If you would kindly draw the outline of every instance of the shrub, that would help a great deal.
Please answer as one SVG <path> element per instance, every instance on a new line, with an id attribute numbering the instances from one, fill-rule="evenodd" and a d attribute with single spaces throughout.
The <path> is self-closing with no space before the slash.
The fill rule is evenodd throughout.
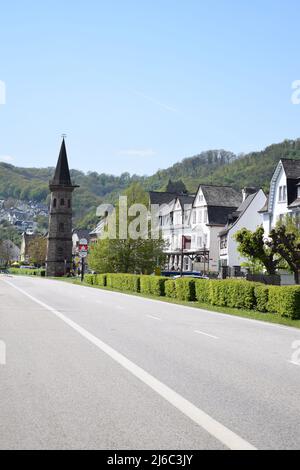
<path id="1" fill-rule="evenodd" d="M 267 312 L 268 310 L 269 289 L 269 286 L 263 285 L 256 285 L 254 289 L 254 293 L 256 300 L 256 309 L 260 312 Z"/>
<path id="2" fill-rule="evenodd" d="M 106 280 L 107 282 L 107 275 L 105 274 L 96 274 L 94 278 L 94 284 L 95 284 L 99 286 L 105 287 L 107 285 Z"/>
<path id="3" fill-rule="evenodd" d="M 176 298 L 177 294 L 176 291 L 176 287 L 175 280 L 170 279 L 165 282 L 165 295 L 170 298 Z"/>
<path id="4" fill-rule="evenodd" d="M 177 299 L 185 301 L 194 301 L 196 300 L 195 289 L 195 281 L 194 279 L 184 278 L 180 278 L 175 281 L 176 289 L 176 295 Z"/>
<path id="5" fill-rule="evenodd" d="M 269 286 L 269 292 L 268 311 L 277 313 L 282 316 L 287 317 L 294 319 L 300 319 L 300 286 L 285 286 L 281 287 L 275 286 Z"/>
<path id="6" fill-rule="evenodd" d="M 147 276 L 145 275 L 140 277 L 140 292 L 145 294 L 149 294 L 159 296 L 164 296 L 165 294 L 165 283 L 167 282 L 167 278 L 166 277 L 158 276 Z"/>
<path id="7" fill-rule="evenodd" d="M 196 300 L 201 303 L 209 303 L 209 293 L 210 281 L 203 279 L 199 279 L 195 281 L 195 288 Z"/>
<path id="8" fill-rule="evenodd" d="M 86 274 L 84 278 L 86 283 L 91 284 L 89 285 L 93 285 L 95 283 L 94 280 L 95 282 L 94 275 L 92 274 Z"/>
<path id="9" fill-rule="evenodd" d="M 106 277 L 106 283 L 108 287 L 114 288 L 120 290 L 136 292 L 140 292 L 140 277 L 139 275 L 129 274 L 121 274 L 117 273 L 115 274 L 107 274 Z M 105 282 L 104 279 L 103 282 Z"/>

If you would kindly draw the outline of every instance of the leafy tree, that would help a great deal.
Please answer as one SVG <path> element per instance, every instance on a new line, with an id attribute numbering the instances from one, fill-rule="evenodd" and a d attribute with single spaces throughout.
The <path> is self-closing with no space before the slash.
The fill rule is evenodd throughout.
<path id="1" fill-rule="evenodd" d="M 256 231 L 253 232 L 245 228 L 242 229 L 235 234 L 235 240 L 239 243 L 238 248 L 239 253 L 243 256 L 249 259 L 250 262 L 254 263 L 257 261 L 261 262 L 265 268 L 268 274 L 273 275 L 275 274 L 280 260 L 277 256 L 277 251 L 271 246 L 267 246 L 265 242 L 264 235 L 264 231 L 263 227 L 259 227 Z"/>
<path id="2" fill-rule="evenodd" d="M 146 220 L 146 226 L 149 229 L 147 234 L 141 232 L 141 236 L 136 239 L 131 238 L 128 229 L 129 224 L 134 220 L 134 216 L 128 217 L 127 238 L 123 239 L 119 238 L 119 211 L 117 207 L 116 211 L 112 216 L 116 218 L 116 232 L 117 238 L 106 238 L 98 240 L 91 248 L 88 260 L 89 267 L 93 270 L 100 273 L 109 272 L 136 273 L 151 274 L 157 266 L 163 267 L 165 263 L 165 258 L 164 251 L 166 243 L 162 238 L 154 239 L 150 237 L 150 228 Z M 146 207 L 148 200 L 147 194 L 139 183 L 135 183 L 123 194 L 127 196 L 128 208 L 134 204 L 142 204 Z"/>
<path id="3" fill-rule="evenodd" d="M 45 237 L 41 236 L 34 236 L 29 242 L 28 251 L 28 255 L 29 261 L 35 265 L 41 266 L 45 264 L 46 259 L 47 245 L 47 240 Z"/>
<path id="4" fill-rule="evenodd" d="M 274 252 L 278 253 L 286 262 L 290 268 L 294 275 L 295 283 L 299 285 L 300 257 L 300 237 L 299 232 L 293 231 L 289 231 L 285 225 L 281 225 L 273 229 L 272 229 L 269 236 L 270 238 L 266 243 L 270 249 Z"/>
<path id="5" fill-rule="evenodd" d="M 173 182 L 170 178 L 169 180 L 166 189 L 167 192 L 174 193 L 179 193 L 186 194 L 187 192 L 186 186 L 185 185 L 182 180 L 174 181 Z"/>

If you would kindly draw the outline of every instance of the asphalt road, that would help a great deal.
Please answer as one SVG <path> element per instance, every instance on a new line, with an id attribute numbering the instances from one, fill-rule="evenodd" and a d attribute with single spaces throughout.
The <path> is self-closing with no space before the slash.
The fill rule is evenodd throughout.
<path id="1" fill-rule="evenodd" d="M 6 345 L 6 364 L 0 365 L 0 449 L 248 449 L 300 449 L 300 354 L 296 353 L 300 346 L 300 330 L 127 295 L 94 289 L 46 279 L 2 276 L 0 280 L 0 345 Z"/>

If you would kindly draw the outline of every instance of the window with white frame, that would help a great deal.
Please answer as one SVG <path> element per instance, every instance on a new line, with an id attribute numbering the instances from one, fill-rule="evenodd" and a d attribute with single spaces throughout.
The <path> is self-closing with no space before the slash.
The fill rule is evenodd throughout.
<path id="1" fill-rule="evenodd" d="M 207 223 L 208 221 L 208 216 L 207 209 L 205 209 L 204 212 L 204 223 Z"/>
<path id="2" fill-rule="evenodd" d="M 201 208 L 198 212 L 198 223 L 202 223 L 202 211 Z"/>
<path id="3" fill-rule="evenodd" d="M 287 189 L 285 185 L 279 187 L 279 192 L 278 201 L 281 202 L 285 202 L 287 198 Z"/>
<path id="4" fill-rule="evenodd" d="M 196 224 L 196 212 L 194 209 L 193 214 L 193 224 Z"/>

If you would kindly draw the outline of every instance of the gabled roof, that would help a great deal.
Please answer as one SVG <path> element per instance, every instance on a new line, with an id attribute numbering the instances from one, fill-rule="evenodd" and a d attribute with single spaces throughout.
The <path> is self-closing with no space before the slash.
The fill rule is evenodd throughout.
<path id="1" fill-rule="evenodd" d="M 177 195 L 173 193 L 167 192 L 149 191 L 150 203 L 151 204 L 161 205 L 162 204 L 167 204 L 176 198 Z"/>
<path id="2" fill-rule="evenodd" d="M 76 234 L 79 239 L 85 239 L 89 240 L 89 237 L 90 231 L 86 229 L 74 229 L 72 233 L 72 234 Z"/>
<path id="3" fill-rule="evenodd" d="M 263 190 L 259 190 L 254 193 L 249 195 L 242 203 L 235 212 L 232 213 L 228 215 L 228 218 L 227 223 L 225 229 L 220 232 L 219 231 L 219 236 L 226 235 L 229 231 L 238 221 L 246 211 L 253 201 L 258 193 Z"/>
<path id="4" fill-rule="evenodd" d="M 288 179 L 296 179 L 300 178 L 300 160 L 282 158 L 281 161 L 286 175 Z"/>
<path id="5" fill-rule="evenodd" d="M 241 204 L 242 200 L 242 196 L 240 192 L 229 186 L 224 186 L 206 185 L 200 184 L 197 193 L 201 187 L 201 189 L 205 198 L 207 205 L 210 206 L 226 207 L 237 208 Z"/>
<path id="6" fill-rule="evenodd" d="M 227 219 L 228 221 L 228 216 L 234 211 L 235 211 L 236 207 L 231 207 L 213 206 L 209 206 L 207 207 L 208 213 L 208 225 L 226 225 Z"/>
<path id="7" fill-rule="evenodd" d="M 195 197 L 194 195 L 181 195 L 183 196 L 178 196 L 178 201 L 179 199 L 182 208 L 184 209 L 184 206 L 187 205 L 192 205 Z"/>

